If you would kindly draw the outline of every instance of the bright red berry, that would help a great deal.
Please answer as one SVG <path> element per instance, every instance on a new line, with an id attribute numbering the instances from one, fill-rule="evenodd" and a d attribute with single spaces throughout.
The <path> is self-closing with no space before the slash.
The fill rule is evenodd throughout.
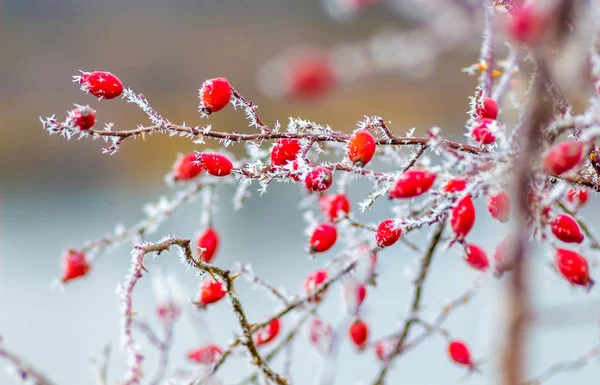
<path id="1" fill-rule="evenodd" d="M 175 180 L 189 180 L 194 178 L 200 174 L 203 169 L 201 163 L 197 159 L 196 153 L 190 153 L 180 157 L 175 164 L 173 170 L 173 176 Z"/>
<path id="2" fill-rule="evenodd" d="M 495 120 L 498 115 L 498 106 L 495 100 L 488 98 L 482 98 L 481 103 L 477 108 L 477 114 L 480 119 L 490 119 Z"/>
<path id="3" fill-rule="evenodd" d="M 516 41 L 522 44 L 535 44 L 542 38 L 546 27 L 547 17 L 538 9 L 533 4 L 525 5 L 516 11 L 508 25 L 508 32 Z"/>
<path id="4" fill-rule="evenodd" d="M 288 85 L 286 93 L 290 99 L 304 100 L 309 100 L 324 94 L 332 88 L 336 81 L 335 73 L 334 73 L 331 61 L 325 56 L 321 55 L 309 54 L 310 55 L 296 57 L 291 62 L 287 75 L 286 84 Z"/>
<path id="5" fill-rule="evenodd" d="M 496 123 L 494 119 L 484 118 L 476 122 L 475 122 L 471 131 L 471 136 L 474 141 L 481 144 L 486 145 L 492 144 L 496 139 L 493 133 L 493 127 Z"/>
<path id="6" fill-rule="evenodd" d="M 83 90 L 88 92 L 97 97 L 105 99 L 112 99 L 121 95 L 123 91 L 123 84 L 116 76 L 109 72 L 101 71 L 96 71 L 92 72 L 83 72 L 78 78 Z"/>
<path id="7" fill-rule="evenodd" d="M 362 167 L 371 161 L 376 150 L 376 141 L 372 134 L 367 130 L 362 129 L 354 132 L 349 141 L 347 147 L 347 154 L 350 161 L 356 166 Z"/>
<path id="8" fill-rule="evenodd" d="M 507 222 L 510 217 L 511 203 L 509 195 L 503 191 L 497 192 L 499 193 L 492 194 L 487 197 L 487 204 L 488 210 L 493 218 L 503 223 Z"/>
<path id="9" fill-rule="evenodd" d="M 586 287 L 589 291 L 594 282 L 590 277 L 588 263 L 585 257 L 574 251 L 558 248 L 556 250 L 555 260 L 556 268 L 565 279 L 574 285 Z"/>
<path id="10" fill-rule="evenodd" d="M 306 280 L 304 284 L 304 290 L 307 295 L 314 293 L 320 289 L 320 286 L 326 282 L 328 278 L 327 270 L 323 269 L 314 272 L 309 275 Z M 314 296 L 313 302 L 318 302 L 321 300 L 321 296 L 325 294 L 322 292 L 318 295 Z"/>
<path id="11" fill-rule="evenodd" d="M 364 284 L 353 278 L 349 278 L 345 283 L 343 292 L 345 303 L 349 312 L 354 313 L 358 310 L 359 306 L 363 303 L 366 297 L 366 287 Z"/>
<path id="12" fill-rule="evenodd" d="M 453 178 L 449 180 L 442 186 L 442 190 L 445 192 L 450 193 L 454 193 L 462 191 L 466 188 L 467 184 L 467 181 L 461 178 L 456 177 L 458 178 Z"/>
<path id="13" fill-rule="evenodd" d="M 578 166 L 585 157 L 585 149 L 590 145 L 586 142 L 568 140 L 557 144 L 550 148 L 544 157 L 543 163 L 545 171 L 554 175 L 559 175 L 568 171 Z"/>
<path id="14" fill-rule="evenodd" d="M 474 365 L 471 358 L 470 352 L 467 346 L 463 341 L 454 340 L 449 343 L 448 348 L 448 352 L 452 360 L 456 363 L 460 365 L 467 366 L 473 369 Z"/>
<path id="15" fill-rule="evenodd" d="M 207 80 L 204 82 L 199 91 L 199 109 L 203 112 L 207 114 L 221 110 L 229 103 L 232 93 L 232 89 L 230 84 L 226 78 L 220 77 Z"/>
<path id="16" fill-rule="evenodd" d="M 198 155 L 198 159 L 205 170 L 211 175 L 220 177 L 229 175 L 231 173 L 233 166 L 232 162 L 225 156 L 221 154 L 217 153 L 202 153 Z"/>
<path id="17" fill-rule="evenodd" d="M 554 219 L 551 224 L 551 229 L 556 238 L 566 243 L 580 243 L 584 240 L 584 235 L 581 230 L 576 220 L 571 216 L 567 214 L 558 214 Z"/>
<path id="18" fill-rule="evenodd" d="M 469 265 L 475 269 L 482 271 L 487 270 L 489 266 L 489 262 L 488 257 L 484 250 L 480 247 L 474 244 L 468 244 L 466 248 L 465 260 Z"/>
<path id="19" fill-rule="evenodd" d="M 310 247 L 311 252 L 324 252 L 330 249 L 335 243 L 337 239 L 337 231 L 336 227 L 332 224 L 328 223 L 324 223 L 319 225 L 314 229 L 309 241 Z"/>
<path id="20" fill-rule="evenodd" d="M 89 130 L 95 124 L 96 118 L 96 111 L 90 107 L 86 105 L 87 106 L 78 106 L 72 110 L 68 114 L 68 121 L 76 128 L 80 130 L 85 131 Z"/>
<path id="21" fill-rule="evenodd" d="M 62 282 L 65 283 L 74 279 L 85 276 L 90 270 L 90 266 L 88 262 L 84 253 L 76 250 L 71 249 L 66 252 L 63 258 L 62 273 Z"/>
<path id="22" fill-rule="evenodd" d="M 331 171 L 324 167 L 315 167 L 306 175 L 305 184 L 308 189 L 315 192 L 327 190 L 331 185 L 333 181 L 333 177 Z"/>
<path id="23" fill-rule="evenodd" d="M 220 241 L 219 235 L 212 227 L 208 227 L 199 237 L 197 241 L 197 245 L 198 251 L 202 261 L 206 263 L 210 263 L 213 259 L 218 249 Z"/>
<path id="24" fill-rule="evenodd" d="M 283 138 L 277 140 L 271 151 L 271 164 L 275 166 L 281 166 L 285 165 L 289 162 L 296 160 L 298 154 L 301 148 L 300 142 L 295 139 L 291 139 Z"/>
<path id="25" fill-rule="evenodd" d="M 580 207 L 586 204 L 589 198 L 589 193 L 587 189 L 573 189 L 573 188 L 568 190 L 566 198 L 569 203 L 576 205 L 574 206 Z"/>
<path id="26" fill-rule="evenodd" d="M 209 344 L 188 352 L 187 358 L 192 361 L 199 364 L 212 364 L 216 362 L 222 355 L 222 349 L 214 344 Z"/>
<path id="27" fill-rule="evenodd" d="M 268 343 L 275 339 L 279 333 L 281 326 L 281 322 L 279 317 L 271 322 L 263 328 L 259 329 L 253 336 L 254 340 L 254 344 L 258 347 Z"/>
<path id="28" fill-rule="evenodd" d="M 212 278 L 208 278 L 203 281 L 201 285 L 200 298 L 198 302 L 203 306 L 216 302 L 222 299 L 227 293 L 222 282 L 215 280 Z"/>
<path id="29" fill-rule="evenodd" d="M 360 349 L 364 348 L 367 343 L 369 333 L 367 324 L 363 321 L 357 318 L 351 325 L 349 331 L 350 338 L 354 345 Z"/>
<path id="30" fill-rule="evenodd" d="M 451 226 L 455 233 L 458 239 L 463 239 L 470 231 L 474 224 L 476 215 L 474 206 L 470 195 L 467 195 L 458 201 L 453 208 L 450 215 L 450 220 Z"/>
<path id="31" fill-rule="evenodd" d="M 396 221 L 392 219 L 388 219 L 381 222 L 378 226 L 376 230 L 375 236 L 377 244 L 380 248 L 387 247 L 391 246 L 398 241 L 402 233 L 401 229 Z"/>
<path id="32" fill-rule="evenodd" d="M 328 218 L 332 222 L 341 217 L 350 213 L 350 202 L 348 198 L 344 193 L 340 193 L 332 196 L 323 195 L 320 202 L 320 206 L 321 210 Z"/>
<path id="33" fill-rule="evenodd" d="M 428 171 L 416 169 L 411 169 L 407 171 L 399 178 L 388 192 L 388 193 L 390 199 L 411 198 L 416 197 L 427 192 L 431 188 L 434 183 L 436 178 L 436 174 Z"/>

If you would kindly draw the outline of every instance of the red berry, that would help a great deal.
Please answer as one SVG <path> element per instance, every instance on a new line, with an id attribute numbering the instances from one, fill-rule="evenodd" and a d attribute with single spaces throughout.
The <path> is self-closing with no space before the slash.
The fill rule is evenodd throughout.
<path id="1" fill-rule="evenodd" d="M 488 257 L 484 250 L 480 247 L 474 244 L 468 244 L 466 250 L 465 260 L 469 265 L 475 269 L 482 271 L 487 270 L 489 266 L 489 262 Z"/>
<path id="2" fill-rule="evenodd" d="M 202 261 L 206 263 L 210 263 L 213 259 L 217 251 L 219 246 L 220 240 L 218 233 L 211 227 L 209 227 L 200 235 L 197 241 L 197 245 L 198 251 Z M 204 249 L 203 251 L 200 249 Z"/>
<path id="3" fill-rule="evenodd" d="M 467 181 L 461 178 L 453 178 L 449 180 L 442 187 L 443 192 L 452 193 L 463 191 L 466 187 L 467 185 Z"/>
<path id="4" fill-rule="evenodd" d="M 333 179 L 332 174 L 330 170 L 324 167 L 314 167 L 306 176 L 305 183 L 307 188 L 312 191 L 318 192 L 319 191 L 323 191 L 327 189 L 331 186 Z"/>
<path id="5" fill-rule="evenodd" d="M 85 276 L 90 270 L 90 266 L 88 262 L 84 253 L 76 250 L 71 249 L 66 252 L 63 258 L 62 275 L 62 282 L 65 283 L 74 279 Z"/>
<path id="6" fill-rule="evenodd" d="M 481 98 L 481 104 L 477 108 L 477 114 L 480 119 L 490 119 L 495 120 L 498 115 L 498 106 L 495 100 L 488 98 Z"/>
<path id="7" fill-rule="evenodd" d="M 279 333 L 281 326 L 280 319 L 276 318 L 263 328 L 258 330 L 254 335 L 254 343 L 257 347 L 268 343 L 277 337 Z"/>
<path id="8" fill-rule="evenodd" d="M 456 203 L 451 212 L 450 219 L 451 226 L 455 233 L 458 239 L 463 239 L 469 233 L 474 224 L 476 215 L 475 214 L 475 209 L 470 195 L 467 195 Z"/>
<path id="9" fill-rule="evenodd" d="M 322 212 L 328 217 L 331 222 L 333 222 L 340 217 L 349 214 L 350 210 L 350 203 L 348 198 L 345 194 L 342 193 L 331 196 L 323 195 L 320 202 L 320 207 Z"/>
<path id="10" fill-rule="evenodd" d="M 328 278 L 327 270 L 322 269 L 314 272 L 309 275 L 306 280 L 304 284 L 304 290 L 307 295 L 310 295 L 315 292 L 319 290 L 320 286 L 326 282 Z M 313 302 L 320 302 L 321 298 L 325 291 L 315 296 Z"/>
<path id="11" fill-rule="evenodd" d="M 496 123 L 496 121 L 488 118 L 484 118 L 474 123 L 473 127 L 471 131 L 471 136 L 474 141 L 481 144 L 486 145 L 492 144 L 496 139 L 493 133 L 492 134 L 493 127 Z"/>
<path id="12" fill-rule="evenodd" d="M 363 321 L 358 319 L 353 322 L 350 327 L 349 332 L 350 337 L 355 346 L 360 349 L 364 348 L 367 343 L 369 333 L 367 324 Z"/>
<path id="13" fill-rule="evenodd" d="M 195 153 L 190 153 L 183 156 L 178 159 L 174 166 L 173 172 L 173 176 L 175 180 L 189 180 L 194 178 L 200 174 L 203 169 L 201 163 L 197 161 L 197 157 Z"/>
<path id="14" fill-rule="evenodd" d="M 109 72 L 101 71 L 95 71 L 93 72 L 83 72 L 79 77 L 79 82 L 84 90 L 99 98 L 112 99 L 121 95 L 123 91 L 123 84 L 116 76 Z"/>
<path id="15" fill-rule="evenodd" d="M 424 170 L 412 169 L 407 171 L 397 180 L 392 188 L 388 191 L 389 199 L 410 198 L 416 197 L 427 192 L 431 188 L 434 183 L 436 178 L 436 174 Z"/>
<path id="16" fill-rule="evenodd" d="M 315 345 L 320 352 L 325 353 L 328 351 L 333 341 L 333 330 L 331 326 L 317 318 L 314 318 L 311 322 L 309 328 L 309 338 L 311 342 Z"/>
<path id="17" fill-rule="evenodd" d="M 571 216 L 567 214 L 558 214 L 554 219 L 551 224 L 551 229 L 556 238 L 566 243 L 580 243 L 584 240 L 584 235 L 581 231 L 579 226 L 576 220 Z"/>
<path id="18" fill-rule="evenodd" d="M 376 141 L 372 134 L 367 130 L 362 129 L 354 132 L 349 141 L 347 147 L 347 154 L 350 161 L 356 166 L 362 167 L 371 161 L 376 149 Z"/>
<path id="19" fill-rule="evenodd" d="M 349 278 L 345 283 L 343 292 L 345 303 L 350 313 L 355 313 L 360 305 L 363 303 L 366 297 L 366 286 L 362 283 L 353 278 Z"/>
<path id="20" fill-rule="evenodd" d="M 398 241 L 402 233 L 401 229 L 396 221 L 392 219 L 388 219 L 381 222 L 377 227 L 375 236 L 377 244 L 380 248 L 387 247 L 391 246 Z"/>
<path id="21" fill-rule="evenodd" d="M 230 84 L 226 78 L 220 77 L 206 80 L 203 84 L 199 91 L 199 101 L 200 99 L 199 109 L 203 112 L 207 114 L 221 110 L 229 103 L 232 93 L 232 89 Z"/>
<path id="22" fill-rule="evenodd" d="M 198 155 L 198 159 L 202 165 L 202 166 L 210 175 L 217 176 L 226 176 L 230 174 L 232 170 L 233 166 L 232 162 L 225 156 L 221 154 L 217 153 L 202 153 Z"/>
<path id="23" fill-rule="evenodd" d="M 586 142 L 568 140 L 557 144 L 550 148 L 545 155 L 543 163 L 545 171 L 554 175 L 559 175 L 568 171 L 576 167 L 581 163 L 585 156 L 585 150 L 588 145 Z"/>
<path id="24" fill-rule="evenodd" d="M 89 130 L 95 124 L 96 118 L 96 111 L 90 107 L 86 105 L 87 106 L 78 106 L 72 110 L 68 114 L 68 121 L 73 124 L 74 127 L 80 130 L 85 131 Z"/>
<path id="25" fill-rule="evenodd" d="M 590 289 L 594 282 L 590 277 L 588 263 L 584 257 L 578 253 L 570 250 L 557 248 L 556 251 L 555 260 L 556 268 L 565 279 L 574 285 L 586 287 Z"/>
<path id="26" fill-rule="evenodd" d="M 286 82 L 288 85 L 287 94 L 291 99 L 306 100 L 312 99 L 325 93 L 330 90 L 336 81 L 334 72 L 330 60 L 326 56 L 310 54 L 303 57 L 297 57 L 292 60 L 287 75 L 288 78 Z"/>
<path id="27" fill-rule="evenodd" d="M 222 299 L 227 293 L 222 282 L 215 280 L 212 278 L 208 278 L 203 281 L 201 285 L 200 298 L 198 302 L 202 305 L 205 306 L 209 304 L 214 303 Z"/>
<path id="28" fill-rule="evenodd" d="M 517 10 L 508 25 L 508 33 L 518 42 L 524 44 L 536 44 L 543 36 L 546 25 L 547 17 L 538 10 L 532 3 Z"/>
<path id="29" fill-rule="evenodd" d="M 493 218 L 503 223 L 508 222 L 510 215 L 511 204 L 509 195 L 503 191 L 499 192 L 488 196 L 487 199 L 487 204 L 488 210 Z"/>
<path id="30" fill-rule="evenodd" d="M 271 164 L 275 166 L 282 166 L 287 164 L 288 162 L 295 161 L 299 152 L 301 148 L 300 142 L 295 139 L 291 139 L 283 138 L 277 140 L 271 151 Z"/>
<path id="31" fill-rule="evenodd" d="M 222 356 L 222 352 L 221 348 L 214 344 L 209 344 L 188 352 L 187 356 L 189 360 L 199 364 L 212 364 L 216 362 Z"/>
<path id="32" fill-rule="evenodd" d="M 311 252 L 324 252 L 330 249 L 335 243 L 337 239 L 337 231 L 336 227 L 332 224 L 324 223 L 319 225 L 314 229 L 312 234 L 310 238 L 310 248 Z"/>
<path id="33" fill-rule="evenodd" d="M 470 368 L 474 368 L 474 365 L 471 359 L 470 351 L 464 342 L 456 340 L 452 340 L 448 346 L 448 352 L 452 360 L 456 363 L 460 365 L 469 366 Z"/>
<path id="34" fill-rule="evenodd" d="M 589 194 L 587 189 L 569 189 L 569 190 L 566 197 L 568 202 L 578 207 L 582 206 L 586 204 L 589 198 Z"/>

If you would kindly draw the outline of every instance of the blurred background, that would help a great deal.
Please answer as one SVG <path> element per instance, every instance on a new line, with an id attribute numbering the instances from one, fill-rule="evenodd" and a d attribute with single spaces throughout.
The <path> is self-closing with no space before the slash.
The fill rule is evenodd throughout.
<path id="1" fill-rule="evenodd" d="M 210 1 L 176 0 L 55 0 L 51 1 L 1 0 L 0 5 L 0 149 L 0 333 L 6 345 L 46 373 L 59 385 L 91 384 L 96 380 L 88 364 L 90 355 L 99 355 L 106 344 L 113 346 L 109 378 L 122 379 L 123 357 L 119 347 L 119 302 L 114 290 L 129 268 L 129 244 L 98 259 L 92 275 L 61 292 L 50 289 L 50 284 L 59 274 L 62 251 L 111 232 L 118 222 L 130 226 L 143 217 L 143 204 L 177 191 L 163 183 L 177 154 L 201 148 L 187 140 L 155 135 L 143 141 L 127 141 L 115 156 L 102 155 L 103 141 L 68 141 L 43 131 L 38 117 L 55 114 L 61 120 L 74 103 L 89 104 L 98 111 L 99 124 L 115 122 L 115 129 L 131 128 L 148 120 L 140 110 L 123 102 L 101 102 L 81 92 L 70 79 L 80 71 L 106 70 L 117 74 L 126 85 L 143 94 L 162 115 L 175 122 L 204 126 L 197 111 L 197 90 L 205 79 L 223 75 L 247 98 L 259 105 L 260 116 L 268 124 L 298 116 L 350 132 L 365 115 L 379 115 L 392 122 L 391 129 L 398 136 L 415 126 L 418 135 L 439 124 L 445 136 L 461 141 L 468 104 L 477 80 L 460 71 L 478 60 L 479 35 L 433 60 L 427 72 L 414 77 L 392 69 L 346 79 L 324 95 L 308 101 L 269 98 L 257 80 L 266 63 L 293 47 L 310 46 L 329 51 L 346 43 L 368 41 L 383 31 L 392 34 L 417 28 L 416 22 L 391 11 L 389 4 L 374 4 L 361 10 L 360 17 L 339 22 L 332 21 L 319 0 L 232 0 Z M 251 263 L 258 275 L 292 293 L 298 292 L 306 276 L 325 262 L 306 258 L 302 216 L 296 204 L 303 196 L 297 185 L 275 185 L 262 198 L 255 194 L 240 212 L 231 208 L 233 187 L 222 188 L 215 222 L 223 241 L 216 263 L 230 267 L 234 262 Z M 598 340 L 598 289 L 588 293 L 568 287 L 547 265 L 547 249 L 534 258 L 536 307 L 556 309 L 563 319 L 533 328 L 528 373 L 535 376 L 553 363 L 577 358 Z M 453 335 L 468 342 L 476 359 L 484 359 L 483 372 L 466 380 L 474 385 L 496 382 L 501 338 L 502 281 L 490 280 L 471 304 L 454 312 L 446 325 Z M 379 287 L 369 290 L 365 316 L 374 338 L 386 336 L 400 325 L 410 301 L 410 284 L 402 271 L 415 266 L 415 254 L 400 244 L 381 253 Z M 396 363 L 388 382 L 410 385 L 459 383 L 466 373 L 448 360 L 445 341 L 436 335 Z M 481 278 L 463 263 L 461 254 L 439 251 L 425 293 L 423 315 L 434 318 L 444 302 L 456 298 Z M 224 347 L 238 329 L 225 301 L 207 312 L 202 328 L 188 319 L 181 320 L 170 357 L 174 368 L 191 368 L 183 353 L 208 339 Z M 344 338 L 334 384 L 370 383 L 379 367 L 372 351 L 358 354 Z M 315 383 L 320 360 L 303 331 L 293 349 L 292 378 L 295 384 Z M 193 238 L 199 229 L 200 201 L 181 210 L 148 240 L 170 233 Z M 493 222 L 480 201 L 479 216 L 471 238 L 490 253 L 504 235 L 502 226 Z M 239 290 L 251 319 L 257 320 L 271 313 L 275 305 L 267 294 L 242 282 Z M 198 276 L 182 268 L 173 254 L 164 254 L 147 266 L 158 265 L 176 273 L 188 296 L 197 297 Z M 249 132 L 243 114 L 230 108 L 209 118 L 217 131 Z M 600 368 L 593 363 L 576 372 L 551 378 L 547 384 L 577 383 L 583 385 L 597 383 Z M 141 318 L 155 324 L 150 280 L 144 279 L 136 291 L 135 308 Z M 235 383 L 251 369 L 244 359 L 234 359 L 219 373 L 224 383 Z M 343 313 L 337 288 L 322 308 L 323 317 L 336 325 Z M 389 216 L 389 202 L 381 200 L 361 220 L 376 222 Z M 354 210 L 368 193 L 371 184 L 358 182 L 350 194 Z M 427 230 L 409 237 L 418 244 L 426 242 Z M 144 368 L 153 373 L 155 355 L 149 353 Z M 12 384 L 13 378 L 1 372 L 0 384 Z M 284 318 L 284 330 L 295 323 Z M 272 366 L 279 371 L 283 361 L 279 360 Z M 589 209 L 598 208 L 594 196 Z"/>

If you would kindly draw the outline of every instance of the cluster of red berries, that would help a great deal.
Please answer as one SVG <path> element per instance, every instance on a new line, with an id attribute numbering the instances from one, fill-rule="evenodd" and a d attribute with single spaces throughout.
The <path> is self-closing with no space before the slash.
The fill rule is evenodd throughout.
<path id="1" fill-rule="evenodd" d="M 471 138 L 477 143 L 484 145 L 488 145 L 494 143 L 496 139 L 494 132 L 497 128 L 498 124 L 496 120 L 498 115 L 498 106 L 495 100 L 487 97 L 479 99 L 476 109 L 476 120 L 471 129 Z"/>

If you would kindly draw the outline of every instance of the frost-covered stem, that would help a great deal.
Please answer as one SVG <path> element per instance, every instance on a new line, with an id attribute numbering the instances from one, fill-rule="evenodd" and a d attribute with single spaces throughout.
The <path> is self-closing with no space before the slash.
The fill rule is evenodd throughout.
<path id="1" fill-rule="evenodd" d="M 138 246 L 134 250 L 133 260 L 130 273 L 122 287 L 122 305 L 123 317 L 122 346 L 126 353 L 127 357 L 125 378 L 122 384 L 126 385 L 139 384 L 143 375 L 141 363 L 144 358 L 140 351 L 140 348 L 133 337 L 132 328 L 134 314 L 133 309 L 132 300 L 133 292 L 138 281 L 142 276 L 143 264 L 143 260 L 146 253 L 143 248 Z"/>
<path id="2" fill-rule="evenodd" d="M 414 166 L 419 159 L 424 153 L 427 150 L 428 146 L 426 145 L 421 145 L 420 149 L 419 150 L 411 159 L 408 164 L 404 167 L 403 172 L 407 171 Z"/>
<path id="3" fill-rule="evenodd" d="M 265 357 L 265 361 L 269 362 L 275 358 L 288 344 L 292 342 L 302 327 L 311 316 L 307 314 L 301 318 L 295 326 Z M 252 382 L 257 380 L 258 374 L 256 373 L 250 376 L 249 376 L 240 382 L 239 385 L 244 385 Z"/>
<path id="4" fill-rule="evenodd" d="M 261 369 L 265 376 L 278 385 L 287 385 L 287 380 L 272 370 L 264 360 L 258 351 L 253 340 L 251 327 L 248 321 L 240 301 L 233 287 L 233 281 L 228 271 L 227 273 L 220 277 L 223 278 L 228 295 L 230 299 L 233 311 L 238 317 L 238 321 L 243 333 L 243 337 L 242 344 L 245 346 L 252 357 L 252 363 L 260 369 Z"/>
<path id="5" fill-rule="evenodd" d="M 244 275 L 250 282 L 254 284 L 262 287 L 278 299 L 282 301 L 286 305 L 288 305 L 288 298 L 279 291 L 279 290 L 269 283 L 260 278 L 249 269 L 245 267 L 241 267 L 240 273 Z"/>
<path id="6" fill-rule="evenodd" d="M 486 63 L 486 70 L 482 73 L 480 81 L 480 87 L 482 90 L 482 97 L 490 97 L 492 94 L 493 81 L 494 63 L 494 49 L 493 45 L 494 35 L 494 7 L 489 5 L 489 1 L 483 2 L 486 3 L 484 12 L 485 14 L 484 20 L 483 41 L 481 46 L 480 61 Z"/>
<path id="7" fill-rule="evenodd" d="M 511 81 L 513 78 L 513 72 L 518 68 L 519 58 L 519 51 L 511 45 L 509 47 L 509 54 L 507 60 L 507 64 L 504 69 L 504 72 L 500 78 L 496 86 L 492 95 L 492 99 L 493 99 L 500 105 L 507 91 L 510 89 Z"/>
<path id="8" fill-rule="evenodd" d="M 172 124 L 171 131 L 183 133 L 189 133 L 195 136 L 201 136 L 221 140 L 230 140 L 234 142 L 238 142 L 268 140 L 274 140 L 283 138 L 298 139 L 308 138 L 318 142 L 348 142 L 350 135 L 341 133 L 323 134 L 318 134 L 307 132 L 296 133 L 286 132 L 273 132 L 261 134 L 247 134 L 210 131 L 206 132 L 202 129 Z M 88 133 L 93 136 L 100 137 L 117 137 L 123 139 L 139 135 L 156 130 L 157 126 L 148 126 L 131 130 L 119 131 L 106 131 L 90 129 Z M 392 138 L 376 138 L 377 145 L 428 145 L 430 138 L 400 137 L 393 136 Z M 444 140 L 442 145 L 452 149 L 477 154 L 484 152 L 478 147 L 448 140 Z"/>
<path id="9" fill-rule="evenodd" d="M 415 315 L 419 313 L 424 284 L 426 279 L 433 256 L 442 236 L 445 226 L 445 221 L 441 221 L 438 225 L 432 237 L 424 256 L 421 261 L 420 269 L 417 278 L 414 283 L 415 289 L 410 309 L 410 314 L 404 325 L 400 336 L 395 346 L 388 359 L 382 366 L 377 378 L 374 382 L 375 385 L 382 385 L 393 360 L 397 356 L 401 353 L 415 319 Z"/>
<path id="10" fill-rule="evenodd" d="M 149 216 L 130 228 L 119 231 L 111 235 L 96 241 L 89 242 L 82 247 L 81 251 L 89 253 L 90 257 L 94 258 L 103 252 L 108 248 L 117 246 L 140 235 L 147 234 L 151 230 L 170 217 L 175 210 L 195 198 L 205 185 L 205 182 L 197 182 L 188 189 L 180 192 L 170 201 L 160 202 L 162 206 L 157 212 Z"/>
<path id="11" fill-rule="evenodd" d="M 544 371 L 537 378 L 522 383 L 522 385 L 537 385 L 541 384 L 545 381 L 557 374 L 560 373 L 578 370 L 591 362 L 600 356 L 600 345 L 596 345 L 579 357 L 573 360 L 564 362 L 556 363 L 551 366 Z"/>
<path id="12" fill-rule="evenodd" d="M 38 370 L 27 363 L 20 357 L 14 353 L 7 350 L 4 346 L 2 342 L 2 337 L 0 337 L 0 358 L 8 361 L 12 366 L 15 369 L 16 373 L 22 381 L 31 381 L 35 385 L 54 385 L 54 383 L 48 379 Z"/>
<path id="13" fill-rule="evenodd" d="M 271 322 L 287 314 L 297 308 L 302 307 L 311 302 L 322 293 L 326 291 L 330 286 L 346 275 L 356 267 L 356 262 L 353 261 L 334 276 L 320 285 L 318 289 L 305 296 L 290 302 L 288 306 L 263 322 L 253 325 L 251 331 L 253 332 L 268 325 Z"/>
<path id="14" fill-rule="evenodd" d="M 264 124 L 256 112 L 257 106 L 250 101 L 247 101 L 239 92 L 232 88 L 232 93 L 233 97 L 237 99 L 238 103 L 239 103 L 246 109 L 246 113 L 252 124 L 257 126 L 263 133 L 270 133 L 271 131 L 268 126 Z"/>
<path id="15" fill-rule="evenodd" d="M 383 119 L 378 119 L 379 125 L 384 133 L 384 134 L 388 139 L 389 140 L 393 140 L 394 137 L 391 131 Z"/>

